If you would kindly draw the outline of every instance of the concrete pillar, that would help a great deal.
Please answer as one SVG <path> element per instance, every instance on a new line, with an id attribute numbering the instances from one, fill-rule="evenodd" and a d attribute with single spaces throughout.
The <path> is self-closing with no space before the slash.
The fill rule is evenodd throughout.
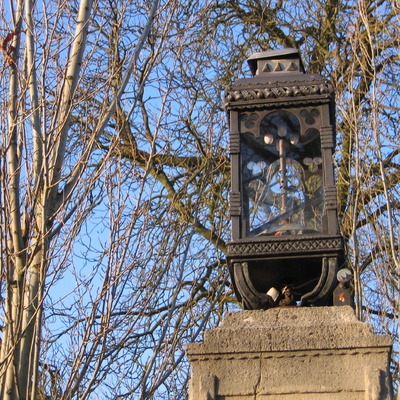
<path id="1" fill-rule="evenodd" d="M 204 343 L 193 343 L 188 346 L 187 351 L 192 371 L 189 400 L 362 400 L 389 400 L 393 398 L 389 369 L 389 360 L 391 349 L 390 337 L 374 335 L 369 324 L 358 322 L 351 307 L 322 307 L 296 308 L 276 308 L 265 311 L 261 310 L 233 312 L 226 315 L 221 326 L 206 333 Z"/>

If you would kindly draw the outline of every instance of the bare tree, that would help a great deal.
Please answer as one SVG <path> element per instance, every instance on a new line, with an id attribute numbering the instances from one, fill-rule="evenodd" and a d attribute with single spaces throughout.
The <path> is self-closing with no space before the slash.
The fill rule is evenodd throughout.
<path id="1" fill-rule="evenodd" d="M 69 9 L 67 4 L 46 5 L 42 10 L 32 1 L 11 3 L 7 12 L 8 20 L 4 20 L 5 34 L 1 43 L 4 60 L 2 79 L 2 113 L 3 117 L 1 195 L 1 231 L 3 291 L 5 295 L 4 316 L 1 345 L 1 394 L 4 399 L 37 399 L 43 311 L 49 289 L 66 265 L 68 250 L 79 230 L 79 226 L 96 204 L 100 192 L 96 190 L 96 185 L 110 157 L 110 152 L 96 153 L 99 139 L 116 111 L 117 105 L 135 68 L 139 54 L 158 8 L 156 0 L 142 19 L 142 33 L 129 55 L 129 63 L 122 76 L 121 83 L 111 96 L 107 94 L 113 86 L 113 75 L 108 72 L 99 79 L 89 61 L 100 39 L 93 34 L 94 43 L 88 42 L 87 37 L 91 21 L 99 11 L 99 4 L 84 0 L 78 4 L 78 9 Z M 76 113 L 83 104 L 86 109 L 86 120 L 75 129 Z M 92 114 L 88 100 L 92 101 L 94 95 L 104 103 Z M 60 236 L 67 225 L 72 224 L 66 240 L 61 243 Z M 66 397 L 75 396 L 73 389 Z M 79 378 L 73 383 L 79 386 Z M 92 80 L 85 81 L 89 74 Z"/>
<path id="2" fill-rule="evenodd" d="M 171 1 L 159 6 L 156 1 L 133 6 L 130 1 L 81 2 L 78 10 L 63 4 L 48 3 L 42 8 L 32 2 L 21 2 L 4 15 L 3 33 L 2 113 L 11 116 L 4 125 L 1 160 L 3 169 L 1 191 L 2 291 L 5 295 L 1 358 L 2 397 L 11 399 L 62 398 L 90 398 L 93 392 L 112 398 L 130 396 L 146 399 L 171 392 L 185 397 L 188 375 L 184 354 L 184 344 L 199 337 L 207 326 L 217 323 L 222 313 L 226 284 L 226 270 L 223 266 L 224 237 L 228 236 L 225 203 L 229 169 L 221 127 L 225 124 L 220 103 L 221 87 L 216 87 L 212 78 L 202 79 L 199 72 L 212 70 L 205 64 L 206 54 L 193 62 L 184 58 L 187 46 L 196 42 L 191 35 L 198 22 L 194 16 L 202 7 Z"/>
<path id="3" fill-rule="evenodd" d="M 308 70 L 328 76 L 336 87 L 338 144 L 336 159 L 342 233 L 347 240 L 349 265 L 354 269 L 357 315 L 373 322 L 379 332 L 390 333 L 397 342 L 398 294 L 399 145 L 398 124 L 398 11 L 391 2 L 286 1 L 160 2 L 113 0 L 67 4 L 55 2 L 38 3 L 27 0 L 4 10 L 0 30 L 3 60 L 1 80 L 1 213 L 1 293 L 4 298 L 0 374 L 4 399 L 185 398 L 189 373 L 184 353 L 185 343 L 200 339 L 205 329 L 218 324 L 224 311 L 235 303 L 227 281 L 224 253 L 229 234 L 228 218 L 229 160 L 227 154 L 227 129 L 223 106 L 223 86 L 248 73 L 244 60 L 255 51 L 287 47 L 299 47 Z"/>

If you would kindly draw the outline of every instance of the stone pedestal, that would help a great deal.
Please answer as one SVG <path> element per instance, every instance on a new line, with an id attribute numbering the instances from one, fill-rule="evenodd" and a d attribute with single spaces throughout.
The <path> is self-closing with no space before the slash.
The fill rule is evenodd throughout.
<path id="1" fill-rule="evenodd" d="M 192 371 L 189 400 L 357 400 L 392 400 L 392 393 L 389 369 L 389 359 L 391 348 L 391 342 L 389 337 L 374 335 L 369 324 L 358 322 L 351 307 L 312 307 L 310 308 L 277 308 L 268 310 L 244 311 L 227 314 L 221 326 L 206 333 L 204 343 L 193 343 L 188 346 L 187 351 Z"/>

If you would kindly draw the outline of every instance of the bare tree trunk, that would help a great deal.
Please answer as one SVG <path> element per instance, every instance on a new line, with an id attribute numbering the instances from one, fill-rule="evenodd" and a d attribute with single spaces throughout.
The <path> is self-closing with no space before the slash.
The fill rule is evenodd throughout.
<path id="1" fill-rule="evenodd" d="M 2 195 L 6 204 L 2 216 L 7 227 L 6 268 L 7 275 L 4 324 L 0 355 L 1 389 L 2 398 L 6 400 L 19 400 L 36 399 L 38 395 L 39 363 L 42 328 L 43 305 L 48 269 L 52 256 L 50 247 L 53 239 L 59 232 L 63 225 L 76 211 L 80 198 L 72 200 L 88 164 L 98 139 L 113 116 L 118 102 L 122 96 L 132 74 L 158 8 L 158 1 L 153 1 L 147 23 L 131 59 L 130 66 L 123 76 L 122 83 L 109 105 L 105 104 L 94 129 L 85 138 L 85 144 L 76 162 L 67 173 L 63 172 L 68 141 L 70 137 L 72 112 L 76 106 L 77 90 L 81 77 L 81 70 L 84 57 L 93 2 L 89 0 L 80 0 L 75 30 L 55 107 L 50 123 L 44 119 L 46 114 L 47 98 L 40 99 L 42 89 L 38 84 L 39 71 L 36 62 L 36 47 L 35 24 L 33 18 L 35 12 L 33 0 L 20 0 L 15 11 L 12 41 L 2 40 L 2 52 L 7 54 L 7 63 L 9 67 L 8 137 L 5 147 L 7 163 L 6 173 L 2 174 L 3 186 L 6 190 Z M 27 128 L 32 139 L 32 157 L 24 166 L 23 159 L 27 136 Z M 19 61 L 23 13 L 24 17 L 25 50 L 23 63 Z M 99 175 L 95 172 L 89 185 L 81 192 L 87 195 L 93 188 Z M 29 110 L 25 109 L 25 90 L 29 95 Z M 29 115 L 30 127 L 25 128 L 25 115 Z M 20 182 L 21 176 L 28 182 L 22 190 Z M 105 164 L 104 160 L 99 166 L 99 171 Z M 58 217 L 58 226 L 53 226 Z"/>
<path id="2" fill-rule="evenodd" d="M 6 370 L 3 376 L 3 399 L 19 399 L 19 388 L 17 384 L 20 344 L 20 334 L 22 314 L 22 299 L 24 288 L 24 281 L 26 262 L 26 244 L 24 243 L 21 224 L 20 201 L 20 157 L 18 145 L 18 108 L 17 104 L 18 94 L 18 67 L 21 21 L 23 9 L 23 1 L 18 1 L 16 15 L 16 23 L 14 29 L 15 36 L 12 41 L 13 50 L 11 56 L 8 113 L 8 142 L 7 151 L 9 186 L 5 197 L 8 204 L 9 215 L 7 215 L 10 226 L 10 232 L 7 253 L 12 256 L 7 266 L 7 281 L 6 308 L 9 312 L 5 316 L 4 340 L 1 341 L 3 360 Z"/>
<path id="3" fill-rule="evenodd" d="M 43 133 L 40 129 L 38 95 L 36 80 L 37 71 L 34 60 L 35 54 L 32 17 L 33 12 L 31 0 L 25 0 L 26 20 L 27 71 L 29 83 L 30 101 L 32 111 L 32 131 L 34 148 L 31 172 L 35 183 L 33 197 L 34 215 L 23 223 L 31 225 L 32 231 L 32 239 L 29 248 L 24 239 L 22 224 L 20 199 L 21 193 L 19 182 L 22 166 L 21 166 L 18 142 L 22 140 L 18 135 L 23 135 L 22 129 L 19 125 L 18 92 L 20 71 L 18 66 L 20 35 L 16 35 L 12 45 L 15 49 L 12 55 L 13 63 L 10 67 L 9 136 L 7 156 L 10 181 L 8 192 L 10 231 L 9 255 L 13 254 L 8 275 L 7 308 L 5 330 L 1 351 L 2 361 L 7 367 L 4 375 L 3 398 L 12 400 L 17 399 L 24 400 L 30 398 L 35 399 L 37 390 L 38 357 L 40 345 L 42 296 L 49 257 L 48 252 L 48 243 L 51 237 L 52 220 L 60 204 L 58 190 L 65 150 L 74 95 L 80 75 L 80 68 L 85 48 L 88 23 L 91 13 L 92 2 L 88 0 L 81 1 L 71 55 L 66 72 L 64 88 L 54 128 L 57 132 L 49 165 L 44 165 Z M 23 12 L 23 1 L 18 2 L 17 16 L 21 16 Z M 15 33 L 20 31 L 21 18 L 18 17 Z"/>

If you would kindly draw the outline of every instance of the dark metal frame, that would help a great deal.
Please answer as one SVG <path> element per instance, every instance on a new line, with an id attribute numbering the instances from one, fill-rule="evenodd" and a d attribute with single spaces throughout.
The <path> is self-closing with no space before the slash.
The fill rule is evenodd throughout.
<path id="1" fill-rule="evenodd" d="M 255 54 L 248 62 L 253 73 L 262 68 L 268 72 L 254 77 L 239 80 L 226 89 L 225 104 L 229 119 L 230 131 L 231 182 L 230 211 L 232 226 L 232 240 L 228 245 L 228 262 L 233 283 L 237 297 L 245 309 L 269 308 L 277 304 L 266 293 L 270 285 L 277 284 L 281 275 L 283 285 L 288 274 L 297 275 L 297 281 L 311 279 L 311 283 L 304 282 L 304 289 L 297 294 L 297 300 L 303 305 L 316 305 L 329 304 L 332 292 L 336 284 L 336 273 L 343 257 L 343 240 L 338 234 L 336 189 L 334 180 L 333 155 L 335 144 L 334 92 L 332 85 L 320 75 L 307 75 L 302 70 L 302 65 L 297 50 L 290 49 L 278 52 Z M 325 211 L 323 233 L 310 235 L 267 236 L 247 237 L 244 214 L 244 202 L 241 178 L 241 133 L 240 114 L 244 112 L 254 112 L 263 115 L 274 110 L 294 110 L 311 106 L 319 108 L 321 117 L 319 126 L 323 164 L 324 201 Z M 270 65 L 277 65 L 280 73 L 272 74 Z"/>

